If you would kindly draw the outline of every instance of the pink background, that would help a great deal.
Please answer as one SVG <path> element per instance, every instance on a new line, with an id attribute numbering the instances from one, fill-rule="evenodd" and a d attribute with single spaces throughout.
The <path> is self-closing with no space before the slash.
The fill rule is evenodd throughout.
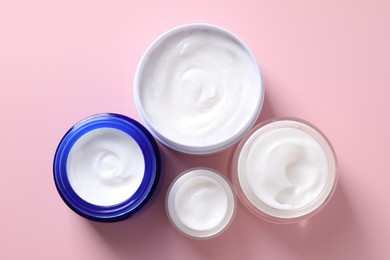
<path id="1" fill-rule="evenodd" d="M 336 0 L 320 1 L 260 0 L 256 1 L 202 0 L 190 3 L 183 1 L 145 1 L 83 0 L 79 1 L 21 0 L 0 0 L 0 108 L 2 113 L 0 142 L 1 177 L 0 198 L 1 212 L 0 259 L 300 259 L 390 259 L 390 191 L 389 187 L 390 137 L 390 5 L 388 0 Z M 208 157 L 191 157 L 163 148 L 166 165 L 166 178 L 161 192 L 150 208 L 137 218 L 115 224 L 96 224 L 83 219 L 68 209 L 57 194 L 52 177 L 52 160 L 58 142 L 70 126 L 86 116 L 101 112 L 117 112 L 139 119 L 132 98 L 132 82 L 137 64 L 148 45 L 160 34 L 173 27 L 190 22 L 208 22 L 224 27 L 240 36 L 254 52 L 260 62 L 265 81 L 266 93 L 265 104 L 259 121 L 278 116 L 293 116 L 305 119 L 318 126 L 331 140 L 338 155 L 340 182 L 333 198 L 324 210 L 305 223 L 290 225 L 279 225 L 267 223 L 251 215 L 240 203 L 235 220 L 229 229 L 218 238 L 205 241 L 191 240 L 177 233 L 168 221 L 164 209 L 164 199 L 168 185 L 179 172 L 193 166 L 213 167 L 226 174 L 232 150 Z"/>

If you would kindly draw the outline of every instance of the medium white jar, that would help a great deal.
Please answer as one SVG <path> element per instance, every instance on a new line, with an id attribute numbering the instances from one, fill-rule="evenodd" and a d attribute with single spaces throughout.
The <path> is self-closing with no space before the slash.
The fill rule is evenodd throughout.
<path id="1" fill-rule="evenodd" d="M 268 121 L 256 127 L 240 142 L 234 157 L 232 169 L 232 181 L 238 196 L 245 206 L 256 215 L 272 222 L 283 223 L 297 222 L 313 215 L 325 206 L 335 189 L 337 181 L 336 169 L 337 165 L 335 153 L 328 139 L 313 125 L 300 119 L 292 118 L 281 118 Z"/>

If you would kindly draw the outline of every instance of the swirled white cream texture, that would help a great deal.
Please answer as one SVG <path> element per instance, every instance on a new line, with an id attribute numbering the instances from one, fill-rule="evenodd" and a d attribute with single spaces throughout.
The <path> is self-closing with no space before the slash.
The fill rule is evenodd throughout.
<path id="1" fill-rule="evenodd" d="M 255 132 L 247 142 L 248 146 L 243 148 L 244 153 L 247 153 L 247 159 L 241 161 L 244 170 L 239 174 L 241 184 L 245 194 L 258 207 L 263 203 L 274 209 L 285 210 L 299 209 L 308 205 L 318 198 L 321 192 L 323 191 L 327 181 L 328 163 L 326 155 L 323 149 L 316 139 L 307 133 L 299 129 L 293 128 L 279 128 L 257 136 Z M 257 203 L 259 199 L 262 203 Z"/>
<path id="2" fill-rule="evenodd" d="M 197 169 L 189 172 L 180 177 L 173 185 L 169 192 L 168 199 L 168 210 L 170 217 L 178 228 L 189 235 L 198 236 L 207 236 L 206 234 L 212 235 L 225 227 L 232 217 L 235 206 L 233 193 L 228 183 L 222 177 L 211 171 L 203 169 Z"/>
<path id="3" fill-rule="evenodd" d="M 261 79 L 256 61 L 241 44 L 219 31 L 194 29 L 187 31 L 180 31 L 171 35 L 159 44 L 148 57 L 139 76 L 139 91 L 140 99 L 144 112 L 155 130 L 165 138 L 181 145 L 194 147 L 211 146 L 227 142 L 232 136 L 239 135 L 244 129 L 249 127 L 257 117 L 262 99 Z"/>
<path id="4" fill-rule="evenodd" d="M 67 160 L 67 174 L 70 184 L 77 195 L 89 203 L 100 206 L 111 206 L 123 202 L 132 196 L 140 186 L 144 175 L 145 166 L 144 159 L 141 149 L 133 138 L 124 132 L 113 128 L 100 128 L 91 131 L 80 137 L 72 147 Z"/>

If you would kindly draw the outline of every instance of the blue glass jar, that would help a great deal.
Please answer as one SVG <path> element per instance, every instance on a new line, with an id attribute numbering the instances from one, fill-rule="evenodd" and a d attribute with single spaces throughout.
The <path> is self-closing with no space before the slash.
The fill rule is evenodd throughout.
<path id="1" fill-rule="evenodd" d="M 101 222 L 115 222 L 124 220 L 133 216 L 143 211 L 153 199 L 157 193 L 162 180 L 162 160 L 160 151 L 156 142 L 148 130 L 136 121 L 128 117 L 118 114 L 107 114 L 94 115 L 87 118 L 74 125 L 64 136 L 60 142 L 55 153 L 53 169 L 55 185 L 64 202 L 76 213 L 90 220 Z M 142 155 L 143 161 L 142 173 L 139 178 L 139 184 L 130 197 L 120 202 L 109 205 L 99 205 L 99 203 L 92 203 L 76 192 L 70 180 L 70 174 L 69 158 L 72 158 L 73 149 L 85 136 L 95 132 L 103 131 L 107 129 L 123 134 L 130 138 Z M 83 185 L 88 191 L 88 182 L 84 182 Z M 85 171 L 81 173 L 86 176 L 93 173 L 86 173 Z M 109 193 L 102 196 L 112 196 Z M 89 142 L 95 142 L 92 138 Z M 132 161 L 133 157 L 127 159 Z M 99 134 L 97 134 L 97 139 L 99 139 Z"/>

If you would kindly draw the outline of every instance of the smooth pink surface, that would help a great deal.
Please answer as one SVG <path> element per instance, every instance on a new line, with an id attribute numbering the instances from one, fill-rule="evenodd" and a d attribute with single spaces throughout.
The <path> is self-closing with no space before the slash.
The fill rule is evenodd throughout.
<path id="1" fill-rule="evenodd" d="M 1 162 L 0 215 L 1 224 L 0 259 L 273 259 L 390 259 L 390 173 L 389 169 L 390 151 L 390 2 L 386 0 L 272 1 L 257 1 L 201 0 L 190 3 L 183 1 L 117 1 L 87 0 L 54 1 L 0 0 L 0 109 L 3 114 L 1 118 L 0 153 Z M 240 36 L 255 53 L 261 65 L 266 87 L 266 98 L 260 121 L 277 116 L 291 116 L 300 117 L 318 126 L 331 140 L 338 155 L 340 174 L 339 185 L 332 200 L 324 210 L 305 223 L 290 225 L 279 225 L 267 223 L 251 215 L 240 203 L 235 220 L 229 229 L 218 238 L 205 241 L 191 240 L 177 233 L 167 220 L 164 208 L 165 193 L 169 184 L 179 172 L 193 166 L 212 167 L 227 174 L 232 150 L 208 157 L 191 157 L 163 148 L 166 165 L 166 178 L 161 192 L 153 205 L 141 215 L 133 219 L 118 224 L 96 224 L 83 219 L 68 209 L 57 193 L 52 179 L 52 160 L 58 142 L 71 125 L 89 115 L 101 112 L 117 112 L 139 119 L 132 98 L 132 81 L 137 64 L 148 45 L 159 35 L 172 27 L 190 22 L 206 22 L 222 26 Z"/>

